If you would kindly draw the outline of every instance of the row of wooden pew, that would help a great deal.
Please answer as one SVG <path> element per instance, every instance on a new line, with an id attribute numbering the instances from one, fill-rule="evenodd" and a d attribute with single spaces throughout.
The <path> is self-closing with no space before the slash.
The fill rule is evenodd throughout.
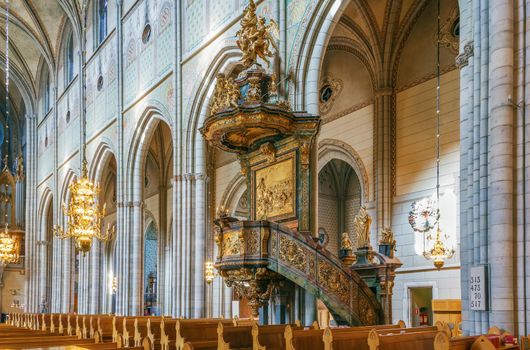
<path id="1" fill-rule="evenodd" d="M 10 327 L 24 327 L 53 336 L 58 335 L 73 337 L 80 341 L 88 339 L 93 340 L 94 344 L 116 344 L 116 347 L 140 347 L 146 350 L 227 350 L 232 349 L 275 350 L 402 350 L 485 350 L 496 349 L 486 336 L 460 337 L 451 337 L 451 331 L 446 324 L 438 324 L 433 327 L 405 328 L 403 321 L 396 325 L 389 325 L 319 329 L 316 323 L 311 327 L 302 327 L 299 322 L 288 325 L 272 325 L 260 326 L 254 321 L 243 321 L 227 319 L 174 319 L 159 317 L 126 317 L 106 315 L 41 314 L 14 314 L 9 316 Z"/>
<path id="2" fill-rule="evenodd" d="M 48 348 L 69 347 L 73 346 L 93 350 L 103 350 L 116 349 L 119 344 L 110 342 L 106 343 L 97 343 L 95 339 L 81 339 L 77 336 L 73 336 L 54 334 L 39 330 L 35 330 L 4 324 L 0 324 L 0 349 L 19 349 Z M 141 350 L 143 348 L 137 348 L 137 350 Z"/>

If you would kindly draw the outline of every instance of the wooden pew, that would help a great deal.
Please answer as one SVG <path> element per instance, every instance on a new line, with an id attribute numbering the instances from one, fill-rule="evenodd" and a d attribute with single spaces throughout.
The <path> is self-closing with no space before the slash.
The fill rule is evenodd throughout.
<path id="1" fill-rule="evenodd" d="M 122 322 L 122 332 L 120 333 L 121 337 L 121 341 L 124 348 L 125 347 L 133 346 L 134 342 L 134 318 L 128 317 L 123 317 Z M 119 339 L 117 343 L 120 343 Z"/>
<path id="2" fill-rule="evenodd" d="M 100 315 L 97 319 L 97 336 L 99 336 L 100 342 L 115 342 L 114 336 L 115 324 L 115 317 L 108 315 Z M 96 339 L 96 331 L 94 337 Z"/>
<path id="3" fill-rule="evenodd" d="M 439 332 L 436 336 L 434 342 L 434 349 L 437 350 L 492 350 L 496 349 L 494 345 L 485 335 L 477 336 L 469 336 L 453 338 L 449 338 L 445 332 Z M 523 344 L 521 344 L 521 350 L 524 350 L 525 348 Z"/>
<path id="4" fill-rule="evenodd" d="M 225 326 L 220 321 L 217 327 L 217 350 L 243 349 L 252 348 L 252 326 Z"/>
<path id="5" fill-rule="evenodd" d="M 162 319 L 160 326 L 160 350 L 169 350 L 171 343 L 171 345 L 175 344 L 177 337 L 177 330 L 176 325 L 178 321 L 177 319 Z M 152 344 L 155 346 L 157 344 Z M 144 349 L 146 349 L 145 347 L 144 345 Z"/>
<path id="6" fill-rule="evenodd" d="M 10 349 L 17 349 L 40 348 L 48 347 L 53 346 L 67 346 L 72 345 L 81 346 L 85 344 L 93 344 L 94 340 L 79 339 L 75 336 L 53 336 L 47 335 L 47 336 L 28 338 L 29 337 L 11 338 L 2 338 L 0 341 L 0 348 L 4 348 L 6 346 Z"/>
<path id="7" fill-rule="evenodd" d="M 134 342 L 135 346 L 143 346 L 143 341 L 146 336 L 149 340 L 148 341 L 154 344 L 155 338 L 155 333 L 158 341 L 160 340 L 160 324 L 162 317 L 153 316 L 149 317 L 141 317 L 135 318 L 134 325 Z"/>
<path id="8" fill-rule="evenodd" d="M 397 334 L 379 335 L 376 329 L 374 329 L 369 332 L 368 339 L 369 350 L 400 350 L 409 348 L 411 349 L 434 350 L 434 341 L 438 331 L 416 332 Z"/>
<path id="9" fill-rule="evenodd" d="M 164 318 L 156 318 L 152 319 L 148 319 L 146 327 L 147 329 L 147 333 L 145 337 L 143 337 L 141 344 L 143 349 L 150 350 L 157 350 L 161 349 L 161 343 L 162 327 L 164 327 Z"/>
<path id="10" fill-rule="evenodd" d="M 126 318 L 123 316 L 114 316 L 112 320 L 112 324 L 113 328 L 112 333 L 112 342 L 117 342 L 120 335 L 121 334 L 120 329 L 124 328 L 123 327 L 123 320 Z"/>
<path id="11" fill-rule="evenodd" d="M 204 342 L 204 344 L 196 346 L 208 346 L 213 342 L 217 348 L 218 335 L 217 330 L 219 322 L 220 323 L 227 326 L 233 324 L 233 320 L 219 319 L 177 319 L 175 323 L 175 338 L 176 350 L 181 350 L 185 342 L 189 342 L 194 346 L 200 342 Z M 173 343 L 171 337 L 169 337 L 169 344 Z"/>
<path id="12" fill-rule="evenodd" d="M 325 350 L 344 350 L 348 349 L 369 350 L 367 339 L 371 330 L 375 330 L 379 335 L 402 334 L 409 333 L 432 332 L 436 332 L 438 331 L 437 327 L 425 327 L 403 328 L 393 327 L 393 325 L 380 325 L 378 326 L 371 326 L 372 329 L 367 329 L 371 327 L 362 327 L 338 328 L 332 329 L 328 328 L 324 331 L 323 340 Z"/>
<path id="13" fill-rule="evenodd" d="M 253 350 L 263 350 L 286 349 L 285 339 L 285 335 L 284 337 L 286 327 L 289 326 L 295 330 L 299 330 L 303 329 L 303 328 L 298 320 L 297 323 L 293 325 L 271 325 L 259 326 L 253 323 L 251 333 L 253 341 Z"/>
<path id="14" fill-rule="evenodd" d="M 207 341 L 197 341 L 192 343 L 190 342 L 186 342 L 182 348 L 182 350 L 217 350 L 217 347 L 215 346 L 215 342 L 212 346 L 212 343 Z"/>
<path id="15" fill-rule="evenodd" d="M 295 330 L 290 326 L 286 326 L 284 335 L 285 341 L 285 350 L 303 350 L 307 349 L 316 350 L 324 350 L 323 335 L 324 331 L 320 329 L 299 330 Z"/>
<path id="16" fill-rule="evenodd" d="M 520 342 L 521 350 L 530 350 L 530 336 L 521 336 Z"/>

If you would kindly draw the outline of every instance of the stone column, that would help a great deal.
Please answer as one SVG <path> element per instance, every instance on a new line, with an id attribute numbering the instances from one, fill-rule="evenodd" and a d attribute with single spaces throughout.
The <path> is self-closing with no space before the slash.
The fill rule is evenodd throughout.
<path id="1" fill-rule="evenodd" d="M 104 249 L 102 249 L 103 243 L 95 239 L 94 238 L 91 251 L 87 256 L 88 269 L 87 284 L 88 295 L 87 300 L 87 314 L 97 314 L 101 313 L 103 304 L 102 296 L 106 296 L 107 290 L 101 288 L 104 284 L 102 279 L 107 275 L 101 271 L 101 259 Z M 106 229 L 104 226 L 102 230 Z"/>
<path id="2" fill-rule="evenodd" d="M 303 293 L 304 302 L 303 303 L 303 314 L 304 318 L 302 324 L 305 326 L 311 326 L 314 321 L 318 320 L 317 314 L 316 297 L 312 294 L 307 291 L 304 290 Z"/>
<path id="3" fill-rule="evenodd" d="M 36 272 L 36 267 L 38 263 L 38 258 L 35 245 L 38 230 L 37 219 L 37 191 L 29 190 L 26 193 L 26 223 L 25 250 L 26 254 L 24 264 L 26 275 L 25 285 L 26 295 L 24 302 L 28 311 L 32 312 L 36 310 L 36 299 L 34 295 L 31 291 L 35 289 L 39 281 L 39 277 Z M 26 117 L 27 142 L 26 169 L 26 179 L 29 189 L 37 188 L 37 126 L 37 119 L 35 115 L 27 114 Z"/>
<path id="4" fill-rule="evenodd" d="M 25 225 L 24 211 L 25 211 L 24 205 L 25 203 L 25 177 L 23 172 L 19 174 L 17 171 L 15 178 L 16 179 L 15 192 L 16 203 L 15 214 L 16 226 L 23 229 Z"/>
<path id="5" fill-rule="evenodd" d="M 92 251 L 84 255 L 83 253 L 79 253 L 79 265 L 77 283 L 78 287 L 77 300 L 77 312 L 80 314 L 89 314 L 89 307 L 90 285 L 89 281 L 90 275 L 90 263 Z M 94 249 L 94 243 L 91 249 Z"/>
<path id="6" fill-rule="evenodd" d="M 193 224 L 194 228 L 193 249 L 193 257 L 194 261 L 193 268 L 193 317 L 198 318 L 205 317 L 205 289 L 204 268 L 206 248 L 209 242 L 206 241 L 206 197 L 207 195 L 205 189 L 206 176 L 204 173 L 194 174 L 195 195 L 194 214 L 195 221 Z"/>
<path id="7" fill-rule="evenodd" d="M 132 213 L 130 243 L 131 247 L 130 254 L 128 257 L 130 267 L 129 270 L 129 275 L 127 276 L 129 288 L 129 300 L 127 314 L 131 316 L 142 315 L 143 281 L 143 227 L 144 219 L 143 215 L 144 205 L 140 197 L 135 197 L 136 201 L 132 202 L 130 212 Z M 142 177 L 135 177 L 134 186 L 140 186 L 144 183 L 139 179 Z M 136 191 L 140 192 L 141 188 L 137 188 Z"/>
<path id="8" fill-rule="evenodd" d="M 489 122 L 488 129 L 490 137 L 488 161 L 489 189 L 489 260 L 491 268 L 491 323 L 510 332 L 514 332 L 514 292 L 515 294 L 513 255 L 514 229 L 514 170 L 514 129 L 513 106 L 508 99 L 513 93 L 514 85 L 513 74 L 514 64 L 513 60 L 514 48 L 514 39 L 513 0 L 498 0 L 490 4 L 489 13 L 490 64 L 488 73 L 490 78 L 489 87 Z"/>
<path id="9" fill-rule="evenodd" d="M 117 281 L 117 289 L 115 299 L 116 314 L 123 315 L 126 313 L 128 301 L 127 294 L 128 267 L 125 260 L 128 256 L 126 252 L 128 237 L 127 207 L 125 204 L 125 199 L 126 185 L 125 181 L 126 167 L 126 155 L 124 149 L 124 131 L 125 133 L 123 114 L 123 59 L 124 55 L 123 48 L 123 44 L 122 11 L 122 1 L 116 1 L 116 29 L 117 43 L 116 47 L 117 53 L 117 68 L 116 72 L 117 76 L 117 119 L 117 146 L 116 163 L 117 161 L 116 188 L 117 203 L 116 212 L 116 247 L 114 252 L 116 260 L 116 271 L 113 271 Z M 107 312 L 112 308 L 112 303 L 109 304 Z"/>
<path id="10" fill-rule="evenodd" d="M 375 92 L 374 115 L 374 132 L 375 140 L 374 151 L 375 173 L 375 192 L 376 210 L 375 231 L 377 234 L 373 236 L 377 242 L 378 235 L 385 227 L 391 227 L 392 221 L 393 172 L 394 168 L 393 150 L 395 145 L 394 140 L 394 96 L 392 87 L 381 88 Z"/>

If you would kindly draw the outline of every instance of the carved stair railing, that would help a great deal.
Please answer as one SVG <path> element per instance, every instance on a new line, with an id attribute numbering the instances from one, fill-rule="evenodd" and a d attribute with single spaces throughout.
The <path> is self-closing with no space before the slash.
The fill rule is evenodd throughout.
<path id="1" fill-rule="evenodd" d="M 218 252 L 216 266 L 221 275 L 232 281 L 239 279 L 241 285 L 236 287 L 263 284 L 261 292 L 270 296 L 270 288 L 274 280 L 282 277 L 290 280 L 316 296 L 325 304 L 334 315 L 337 321 L 352 325 L 370 325 L 382 323 L 384 318 L 381 306 L 373 292 L 355 271 L 348 267 L 344 267 L 340 260 L 321 247 L 309 237 L 287 229 L 274 222 L 264 221 L 242 221 L 220 220 L 216 237 Z M 252 296 L 257 296 L 254 289 Z M 262 299 L 268 299 L 267 295 Z"/>

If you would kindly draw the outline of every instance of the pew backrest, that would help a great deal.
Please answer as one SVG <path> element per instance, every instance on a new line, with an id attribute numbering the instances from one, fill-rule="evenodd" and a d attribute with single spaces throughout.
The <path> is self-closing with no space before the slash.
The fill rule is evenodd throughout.
<path id="1" fill-rule="evenodd" d="M 370 350 L 398 350 L 406 348 L 428 350 L 434 350 L 434 341 L 438 332 L 434 331 L 416 332 L 410 332 L 399 334 L 379 335 L 375 328 L 368 333 L 368 344 Z"/>
<path id="2" fill-rule="evenodd" d="M 253 324 L 251 332 L 253 345 L 253 350 L 280 349 L 285 349 L 285 328 L 289 325 L 274 325 L 258 326 L 257 324 Z M 290 326 L 294 329 L 297 330 L 303 329 L 300 325 L 300 323 L 296 323 Z"/>
<path id="3" fill-rule="evenodd" d="M 218 340 L 218 350 L 223 350 L 236 349 L 247 348 L 252 347 L 253 343 L 252 332 L 252 326 L 226 326 L 220 321 L 217 328 Z"/>
<path id="4" fill-rule="evenodd" d="M 317 330 L 313 329 L 305 330 L 297 330 L 289 325 L 285 327 L 284 338 L 285 336 L 285 349 L 288 350 L 302 350 L 300 349 L 323 350 L 324 349 L 323 336 L 323 330 Z"/>
<path id="5" fill-rule="evenodd" d="M 494 350 L 496 349 L 492 342 L 485 336 L 481 334 L 475 341 L 471 346 L 471 350 Z"/>

